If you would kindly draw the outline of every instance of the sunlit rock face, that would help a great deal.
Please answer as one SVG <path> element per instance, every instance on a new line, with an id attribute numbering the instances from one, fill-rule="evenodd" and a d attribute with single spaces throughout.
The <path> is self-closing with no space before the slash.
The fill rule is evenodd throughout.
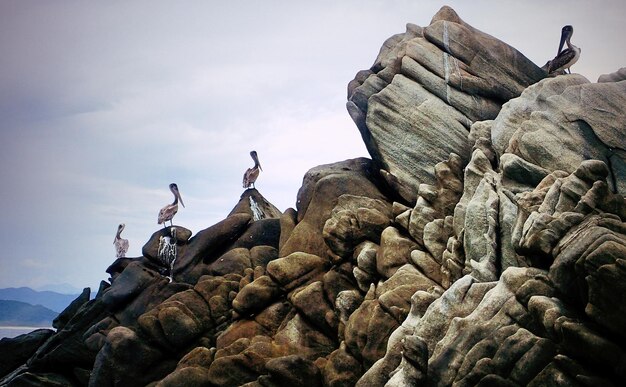
<path id="1" fill-rule="evenodd" d="M 165 267 L 159 255 L 160 239 L 172 235 L 171 226 L 148 236 L 141 257 L 117 259 L 105 270 L 110 276 L 91 301 L 81 295 L 51 329 L 0 342 L 3 358 L 0 385 L 143 386 L 319 386 L 622 385 L 626 377 L 626 214 L 625 191 L 626 83 L 622 69 L 593 83 L 576 74 L 550 77 L 510 46 L 466 24 L 447 6 L 425 28 L 409 25 L 406 32 L 387 39 L 372 69 L 359 72 L 349 87 L 348 109 L 362 135 L 373 159 L 361 158 L 314 167 L 305 174 L 295 207 L 280 212 L 256 189 L 245 190 L 227 218 L 196 233 L 176 224 L 174 267 Z"/>

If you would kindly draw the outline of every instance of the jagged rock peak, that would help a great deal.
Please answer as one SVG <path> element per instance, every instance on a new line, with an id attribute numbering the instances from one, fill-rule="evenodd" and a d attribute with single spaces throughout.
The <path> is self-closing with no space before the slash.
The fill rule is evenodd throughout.
<path id="1" fill-rule="evenodd" d="M 367 148 L 388 183 L 408 203 L 415 203 L 419 183 L 434 184 L 435 178 L 431 165 L 446 159 L 451 152 L 459 155 L 466 163 L 469 159 L 472 145 L 468 140 L 468 131 L 473 122 L 495 118 L 503 103 L 520 95 L 525 88 L 545 77 L 546 73 L 512 47 L 464 22 L 450 7 L 443 7 L 433 18 L 430 25 L 423 28 L 409 24 L 405 33 L 394 35 L 385 42 L 373 66 L 368 70 L 360 71 L 348 87 L 348 111 L 360 131 Z"/>
<path id="2" fill-rule="evenodd" d="M 598 83 L 609 82 L 619 82 L 625 80 L 626 80 L 626 67 L 622 67 L 624 68 L 620 68 L 618 71 L 608 74 L 604 74 L 599 77 L 598 82 Z"/>
<path id="3" fill-rule="evenodd" d="M 280 218 L 283 213 L 271 203 L 255 188 L 251 188 L 245 190 L 242 194 L 238 203 L 229 214 L 229 216 L 238 213 L 250 215 L 254 221 L 272 218 Z"/>

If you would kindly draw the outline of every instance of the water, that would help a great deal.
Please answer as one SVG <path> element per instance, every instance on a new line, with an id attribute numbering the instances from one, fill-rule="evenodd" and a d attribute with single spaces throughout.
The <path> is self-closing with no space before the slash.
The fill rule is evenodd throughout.
<path id="1" fill-rule="evenodd" d="M 36 327 L 14 326 L 0 326 L 0 339 L 5 338 L 12 338 L 18 336 L 22 334 L 29 333 L 35 330 L 40 329 L 54 329 L 51 327 Z"/>

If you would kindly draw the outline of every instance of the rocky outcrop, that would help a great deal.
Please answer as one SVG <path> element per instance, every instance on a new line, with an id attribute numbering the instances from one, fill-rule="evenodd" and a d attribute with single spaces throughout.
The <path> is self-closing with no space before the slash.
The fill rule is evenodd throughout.
<path id="1" fill-rule="evenodd" d="M 5 375 L 13 371 L 24 364 L 32 355 L 50 336 L 54 334 L 54 331 L 49 329 L 38 329 L 28 334 L 20 335 L 13 339 L 3 338 L 0 342 L 0 349 L 3 354 L 5 354 L 0 362 L 0 375 Z"/>
<path id="2" fill-rule="evenodd" d="M 547 80 L 532 86 L 526 90 L 518 101 L 508 103 L 525 106 L 525 108 L 511 106 L 503 111 L 493 123 L 492 136 L 499 152 L 507 154 L 507 169 L 510 170 L 516 164 L 532 165 L 533 172 L 545 171 L 550 172 L 558 170 L 572 172 L 582 161 L 590 159 L 602 160 L 609 168 L 608 182 L 612 191 L 626 194 L 624 183 L 626 175 L 626 147 L 623 140 L 623 123 L 626 119 L 626 113 L 622 107 L 626 102 L 626 83 L 622 81 L 617 82 L 591 83 L 579 75 L 572 74 Z M 527 98 L 538 102 L 526 103 Z M 509 176 L 516 171 L 506 171 Z"/>
<path id="3" fill-rule="evenodd" d="M 623 138 L 626 132 L 623 108 L 626 86 L 620 71 L 593 84 L 577 73 L 547 78 L 544 72 L 511 47 L 463 22 L 449 7 L 443 7 L 427 28 L 409 25 L 406 32 L 387 39 L 372 69 L 361 71 L 349 86 L 348 110 L 360 130 L 373 159 L 359 158 L 316 167 L 305 174 L 295 208 L 280 212 L 255 189 L 246 190 L 225 220 L 196 233 L 181 226 L 167 227 L 151 235 L 138 258 L 119 258 L 106 270 L 110 275 L 93 300 L 81 296 L 57 320 L 54 331 L 38 331 L 22 337 L 0 341 L 0 350 L 19 348 L 19 353 L 0 364 L 0 385 L 143 386 L 310 386 L 621 385 L 626 376 L 626 303 L 626 212 Z M 170 262 L 159 246 L 166 237 L 176 258 Z"/>
<path id="4" fill-rule="evenodd" d="M 613 73 L 601 75 L 598 80 L 598 83 L 609 82 L 619 82 L 625 80 L 626 80 L 626 67 L 624 67 Z"/>
<path id="5" fill-rule="evenodd" d="M 520 95 L 525 88 L 545 77 L 545 73 L 515 49 L 466 23 L 450 7 L 443 7 L 433 18 L 429 26 L 424 27 L 408 24 L 406 32 L 392 37 L 386 41 L 371 69 L 361 71 L 348 87 L 348 111 L 359 129 L 369 152 L 388 184 L 394 188 L 403 199 L 410 202 L 415 199 L 418 187 L 422 183 L 433 184 L 435 180 L 432 165 L 447 159 L 450 153 L 456 153 L 466 162 L 469 158 L 473 144 L 468 138 L 470 126 L 477 121 L 493 119 L 497 116 L 502 104 Z"/>

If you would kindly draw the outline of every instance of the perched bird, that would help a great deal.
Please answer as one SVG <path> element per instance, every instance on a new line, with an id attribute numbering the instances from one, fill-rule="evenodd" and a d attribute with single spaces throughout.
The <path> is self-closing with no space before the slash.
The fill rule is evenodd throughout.
<path id="1" fill-rule="evenodd" d="M 171 191 L 174 195 L 174 202 L 163 207 L 160 211 L 158 215 L 158 224 L 163 224 L 165 228 L 166 226 L 165 222 L 170 221 L 172 226 L 173 226 L 172 220 L 174 216 L 178 210 L 178 204 L 179 200 L 181 204 L 184 208 L 185 207 L 181 197 L 177 185 L 174 183 L 170 183 L 169 187 Z"/>
<path id="2" fill-rule="evenodd" d="M 249 153 L 255 163 L 252 168 L 248 168 L 244 174 L 243 179 L 243 188 L 248 188 L 253 187 L 254 189 L 254 184 L 258 177 L 260 172 L 262 169 L 258 159 L 257 152 L 253 150 Z"/>
<path id="3" fill-rule="evenodd" d="M 116 252 L 116 258 L 120 258 L 125 257 L 126 252 L 127 252 L 129 247 L 129 243 L 127 239 L 125 239 L 121 238 L 121 233 L 124 229 L 125 228 L 125 224 L 121 223 L 123 224 L 119 224 L 117 232 L 114 241 L 114 245 Z"/>
<path id="4" fill-rule="evenodd" d="M 581 49 L 572 44 L 570 40 L 573 33 L 573 28 L 571 25 L 567 25 L 562 28 L 561 38 L 558 50 L 557 55 L 554 59 L 550 61 L 547 70 L 549 74 L 559 72 L 566 69 L 571 74 L 570 67 L 577 62 L 580 56 Z M 567 44 L 567 48 L 561 51 L 565 43 Z"/>

